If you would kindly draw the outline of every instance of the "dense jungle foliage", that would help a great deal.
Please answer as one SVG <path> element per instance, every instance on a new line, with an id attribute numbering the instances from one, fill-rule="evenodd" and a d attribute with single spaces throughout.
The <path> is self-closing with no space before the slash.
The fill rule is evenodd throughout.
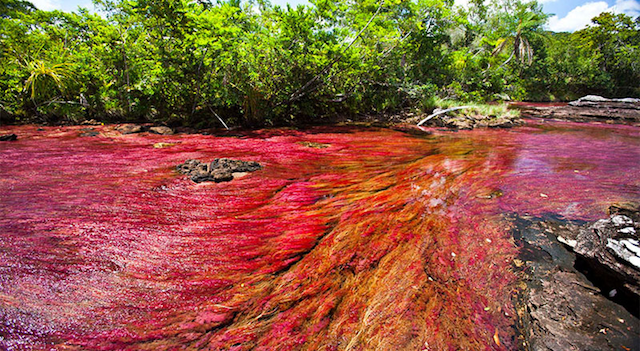
<path id="1" fill-rule="evenodd" d="M 456 99 L 462 101 L 531 100 L 564 100 L 590 93 L 612 96 L 640 96 L 640 19 L 606 12 L 593 19 L 592 26 L 574 33 L 551 33 L 542 29 L 548 17 L 535 1 L 507 0 L 472 0 L 468 9 L 453 6 L 452 0 L 312 0 L 309 6 L 286 7 L 274 6 L 265 0 L 94 0 L 100 15 L 81 9 L 74 13 L 38 11 L 28 1 L 4 0 L 0 1 L 0 118 L 5 122 L 66 120 L 76 122 L 90 118 L 106 121 L 147 121 L 203 127 L 218 125 L 219 117 L 231 124 L 253 126 L 312 122 L 338 115 L 391 112 L 407 108 L 429 110 L 437 99 Z"/>

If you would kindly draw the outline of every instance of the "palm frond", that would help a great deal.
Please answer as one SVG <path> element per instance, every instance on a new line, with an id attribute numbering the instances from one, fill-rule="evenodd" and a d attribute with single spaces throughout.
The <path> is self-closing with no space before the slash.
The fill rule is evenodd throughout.
<path id="1" fill-rule="evenodd" d="M 31 99 L 35 99 L 37 95 L 45 93 L 44 89 L 55 88 L 61 92 L 65 92 L 66 84 L 71 75 L 70 67 L 70 63 L 50 64 L 42 60 L 35 60 L 27 63 L 27 67 L 30 72 L 30 75 L 25 82 L 24 91 L 30 91 Z M 49 86 L 51 83 L 53 87 Z"/>

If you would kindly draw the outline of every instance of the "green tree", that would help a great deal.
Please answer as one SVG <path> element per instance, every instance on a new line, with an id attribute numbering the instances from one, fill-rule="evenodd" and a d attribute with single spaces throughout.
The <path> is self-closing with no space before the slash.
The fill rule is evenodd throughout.
<path id="1" fill-rule="evenodd" d="M 640 27 L 638 19 L 634 22 L 632 18 L 623 14 L 603 13 L 592 19 L 593 25 L 575 33 L 575 36 L 586 50 L 591 52 L 600 69 L 610 77 L 610 84 L 599 88 L 604 93 L 617 96 L 640 96 L 640 89 L 638 83 L 640 79 Z"/>
<path id="2" fill-rule="evenodd" d="M 541 36 L 545 36 L 542 27 L 548 16 L 543 13 L 540 5 L 535 1 L 525 3 L 519 2 L 505 1 L 498 7 L 501 11 L 495 13 L 489 22 L 489 26 L 496 29 L 493 33 L 498 35 L 492 55 L 497 55 L 509 48 L 509 56 L 501 65 L 506 65 L 514 58 L 522 64 L 530 65 L 533 61 L 534 53 L 531 43 L 532 37 Z"/>

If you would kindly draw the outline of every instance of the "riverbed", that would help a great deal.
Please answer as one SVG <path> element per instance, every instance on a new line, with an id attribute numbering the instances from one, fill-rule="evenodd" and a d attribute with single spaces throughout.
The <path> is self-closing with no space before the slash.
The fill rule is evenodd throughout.
<path id="1" fill-rule="evenodd" d="M 0 349 L 115 350 L 168 350 L 172 349 L 257 350 L 510 350 L 516 348 L 515 315 L 512 299 L 518 282 L 512 266 L 519 249 L 512 236 L 508 214 L 536 216 L 552 213 L 574 221 L 603 218 L 610 203 L 640 200 L 640 127 L 531 120 L 524 127 L 453 132 L 426 128 L 423 135 L 387 129 L 351 127 L 317 127 L 304 130 L 274 129 L 219 135 L 181 134 L 165 136 L 146 133 L 123 135 L 110 126 L 76 127 L 0 126 L 0 134 L 16 133 L 18 141 L 0 143 Z M 174 168 L 188 159 L 208 161 L 221 157 L 259 162 L 263 168 L 225 183 L 195 183 Z"/>

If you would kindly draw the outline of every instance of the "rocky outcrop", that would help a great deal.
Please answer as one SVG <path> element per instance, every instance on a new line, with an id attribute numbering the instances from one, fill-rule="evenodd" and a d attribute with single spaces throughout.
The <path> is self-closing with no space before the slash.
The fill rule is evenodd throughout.
<path id="1" fill-rule="evenodd" d="M 629 258 L 631 253 L 637 253 L 634 242 L 637 238 L 629 228 L 637 229 L 637 223 L 630 217 L 616 212 L 616 207 L 612 206 L 610 217 L 593 223 L 572 222 L 553 216 L 542 218 L 516 218 L 514 236 L 521 247 L 521 252 L 515 266 L 519 268 L 524 282 L 516 302 L 518 310 L 521 350 L 640 350 L 640 322 L 638 315 L 637 275 L 638 271 Z M 622 246 L 626 251 L 619 253 Z"/>
<path id="2" fill-rule="evenodd" d="M 633 98 L 615 99 L 609 99 L 593 95 L 589 95 L 569 103 L 565 106 L 528 106 L 526 105 L 518 106 L 523 116 L 530 117 L 551 118 L 584 122 L 593 121 L 608 121 L 616 123 L 640 123 L 640 99 Z"/>
<path id="3" fill-rule="evenodd" d="M 184 163 L 177 166 L 177 170 L 181 173 L 189 176 L 191 180 L 197 183 L 204 182 L 220 182 L 231 181 L 234 177 L 246 172 L 251 172 L 256 171 L 262 168 L 260 164 L 254 161 L 243 161 L 224 158 L 216 159 L 209 163 L 205 163 L 197 160 L 188 160 Z"/>
<path id="4" fill-rule="evenodd" d="M 16 141 L 17 139 L 17 135 L 15 134 L 7 134 L 9 135 L 4 135 L 0 136 L 0 141 Z"/>
<path id="5" fill-rule="evenodd" d="M 165 126 L 150 126 L 152 127 L 142 125 L 134 124 L 124 124 L 116 127 L 115 130 L 123 134 L 131 134 L 145 132 L 147 131 L 154 134 L 167 135 L 173 135 L 174 133 L 173 129 Z"/>
<path id="6" fill-rule="evenodd" d="M 130 134 L 139 133 L 143 131 L 143 127 L 141 125 L 131 124 L 122 124 L 124 125 L 116 126 L 115 130 L 123 134 Z"/>
<path id="7" fill-rule="evenodd" d="M 155 126 L 149 128 L 149 132 L 156 134 L 165 135 L 172 135 L 175 133 L 174 132 L 171 128 L 164 126 Z"/>
<path id="8" fill-rule="evenodd" d="M 478 114 L 463 114 L 459 112 L 452 114 L 455 111 L 472 108 L 468 106 L 462 106 L 443 110 L 441 109 L 435 109 L 431 115 L 418 123 L 418 126 L 425 124 L 427 125 L 455 129 L 494 128 L 509 128 L 523 124 L 523 121 L 516 115 L 507 114 L 499 116 L 489 116 Z"/>
<path id="9" fill-rule="evenodd" d="M 616 283 L 608 293 L 612 297 L 619 294 L 623 295 L 626 300 L 635 301 L 636 308 L 640 308 L 640 243 L 638 234 L 640 230 L 639 213 L 639 205 L 628 205 L 624 206 L 617 205 L 610 208 L 610 218 L 602 219 L 586 227 L 580 229 L 575 237 L 565 238 L 559 235 L 558 240 L 572 249 L 583 261 L 585 265 L 599 276 L 612 278 Z"/>
<path id="10" fill-rule="evenodd" d="M 499 117 L 483 116 L 477 115 L 479 116 L 456 116 L 454 117 L 446 116 L 438 120 L 435 124 L 438 126 L 455 129 L 493 128 L 509 128 L 523 124 L 523 121 L 517 117 L 513 116 L 503 116 Z"/>

